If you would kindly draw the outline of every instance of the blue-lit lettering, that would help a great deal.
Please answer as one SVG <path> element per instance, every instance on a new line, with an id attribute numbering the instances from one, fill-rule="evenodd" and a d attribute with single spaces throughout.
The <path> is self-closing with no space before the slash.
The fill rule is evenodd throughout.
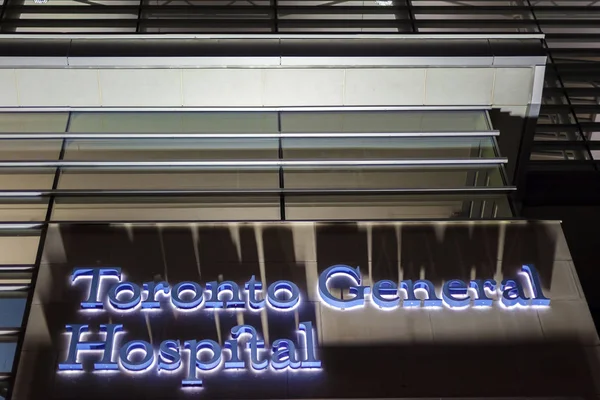
<path id="1" fill-rule="evenodd" d="M 383 309 L 387 309 L 394 308 L 399 305 L 400 301 L 400 297 L 398 295 L 398 286 L 393 281 L 389 280 L 382 280 L 377 282 L 373 286 L 372 295 L 372 299 L 374 303 Z"/>
<path id="2" fill-rule="evenodd" d="M 142 309 L 160 309 L 160 302 L 156 298 L 157 295 L 162 292 L 164 295 L 168 295 L 170 290 L 170 285 L 166 282 L 162 281 L 157 283 L 155 282 L 149 282 L 143 283 L 143 290 L 147 292 L 147 297 L 142 303 Z"/>
<path id="3" fill-rule="evenodd" d="M 186 310 L 193 309 L 202 305 L 204 299 L 203 294 L 203 289 L 198 283 L 186 281 L 187 282 L 180 282 L 174 286 L 171 292 L 171 301 L 174 306 L 179 309 Z M 182 299 L 182 295 L 185 292 L 192 292 L 194 296 L 190 299 L 186 300 Z"/>
<path id="4" fill-rule="evenodd" d="M 294 344 L 291 340 L 285 339 L 279 339 L 273 342 L 273 353 L 271 357 L 271 364 L 274 369 L 279 370 L 288 367 L 295 369 L 299 368 L 301 365 L 301 361 L 297 359 L 296 349 Z"/>
<path id="5" fill-rule="evenodd" d="M 445 304 L 452 308 L 456 308 L 465 307 L 469 305 L 470 301 L 468 294 L 468 288 L 465 282 L 457 279 L 453 279 L 446 282 L 443 286 L 442 293 L 442 297 Z"/>
<path id="6" fill-rule="evenodd" d="M 242 325 L 234 327 L 231 331 L 231 335 L 233 339 L 238 339 L 243 336 L 250 336 L 247 342 L 246 346 L 250 351 L 250 358 L 251 364 L 253 369 L 258 370 L 262 370 L 268 367 L 268 359 L 259 360 L 259 351 L 257 350 L 264 348 L 265 344 L 263 340 L 259 340 L 257 332 L 255 328 L 249 325 Z"/>
<path id="7" fill-rule="evenodd" d="M 529 280 L 531 286 L 532 294 L 531 305 L 538 306 L 546 306 L 550 305 L 550 299 L 544 296 L 541 281 L 538 273 L 534 266 L 530 265 L 523 265 L 522 270 L 527 276 Z"/>
<path id="8" fill-rule="evenodd" d="M 415 292 L 419 290 L 423 291 L 427 294 L 427 298 L 423 300 L 424 307 L 440 307 L 443 303 L 435 294 L 434 286 L 430 280 L 419 280 L 413 283 L 412 280 L 403 280 L 400 285 L 401 289 L 406 292 L 406 298 L 403 302 L 403 307 L 417 307 L 421 306 L 421 300 L 416 297 Z"/>
<path id="9" fill-rule="evenodd" d="M 229 370 L 251 368 L 256 371 L 291 369 L 297 371 L 323 368 L 317 353 L 318 349 L 317 333 L 312 321 L 298 323 L 298 339 L 282 338 L 273 340 L 271 349 L 265 348 L 265 341 L 253 325 L 241 324 L 231 328 L 230 337 L 223 339 L 222 346 L 210 339 L 165 339 L 156 347 L 144 340 L 132 340 L 119 347 L 116 334 L 125 330 L 122 324 L 100 324 L 92 341 L 83 337 L 89 330 L 88 324 L 70 324 L 65 327 L 71 338 L 63 361 L 58 364 L 59 371 L 83 371 L 91 368 L 95 371 L 120 370 L 131 374 L 152 370 L 176 373 L 188 366 L 181 385 L 202 387 L 204 375 L 220 369 Z M 372 282 L 372 286 L 365 286 L 359 267 L 337 264 L 325 269 L 318 278 L 317 293 L 322 303 L 337 310 L 348 310 L 372 302 L 377 309 L 393 310 L 399 307 L 440 307 L 443 303 L 451 309 L 464 308 L 472 305 L 478 307 L 492 307 L 495 303 L 505 307 L 526 306 L 548 306 L 551 300 L 544 295 L 539 274 L 533 266 L 523 265 L 516 279 L 507 277 L 498 285 L 494 279 L 474 279 L 467 282 L 457 279 L 447 280 L 441 288 L 439 299 L 432 282 L 427 279 L 394 281 L 388 279 Z M 294 282 L 283 280 L 274 282 L 267 286 L 253 276 L 243 285 L 244 295 L 237 283 L 232 281 L 208 282 L 205 291 L 199 283 L 186 281 L 171 285 L 165 281 L 138 284 L 122 280 L 121 268 L 77 268 L 73 270 L 70 278 L 73 285 L 85 277 L 90 281 L 85 301 L 81 302 L 82 312 L 90 312 L 104 309 L 104 304 L 110 305 L 105 312 L 133 312 L 137 309 L 163 311 L 163 307 L 168 306 L 172 313 L 189 312 L 201 312 L 202 306 L 215 312 L 229 308 L 257 311 L 263 310 L 267 304 L 272 311 L 287 312 L 295 309 L 301 304 L 304 295 Z M 80 359 L 85 358 L 87 352 L 96 352 L 92 364 L 82 363 Z M 116 280 L 107 290 L 101 289 L 102 281 L 107 278 Z M 346 289 L 352 295 L 348 298 L 337 291 Z M 160 296 L 166 296 L 166 300 L 159 301 Z M 264 286 L 267 290 L 261 295 Z"/>
<path id="10" fill-rule="evenodd" d="M 240 291 L 239 287 L 235 282 L 229 281 L 218 283 L 213 281 L 206 284 L 206 290 L 211 292 L 211 296 L 206 302 L 206 308 L 235 308 L 244 307 L 245 303 L 240 296 Z M 218 296 L 222 293 L 229 293 L 230 297 L 228 300 L 220 300 Z"/>
<path id="11" fill-rule="evenodd" d="M 275 282 L 268 287 L 267 292 L 267 298 L 269 305 L 278 310 L 285 311 L 293 310 L 300 303 L 300 291 L 297 285 L 291 282 L 282 280 Z M 288 294 L 289 298 L 285 299 L 281 299 L 278 297 L 282 291 Z"/>
<path id="12" fill-rule="evenodd" d="M 316 344 L 315 332 L 311 322 L 301 322 L 299 325 L 299 330 L 303 333 L 305 342 L 304 344 L 304 348 L 306 352 L 306 356 L 304 360 L 302 360 L 301 365 L 302 368 L 321 368 L 321 361 L 317 359 L 315 353 L 316 349 L 315 342 Z"/>
<path id="13" fill-rule="evenodd" d="M 224 369 L 241 369 L 245 368 L 245 363 L 240 357 L 239 352 L 238 341 L 235 339 L 225 340 L 225 348 L 229 350 L 230 354 L 230 358 L 225 363 Z"/>
<path id="14" fill-rule="evenodd" d="M 501 300 L 502 304 L 507 307 L 511 307 L 519 305 L 524 306 L 528 305 L 529 301 L 529 298 L 527 298 L 519 281 L 515 279 L 504 279 L 501 284 L 501 289 L 502 293 Z"/>
<path id="15" fill-rule="evenodd" d="M 100 284 L 103 277 L 110 277 L 117 278 L 120 282 L 121 276 L 121 268 L 108 268 L 104 267 L 100 268 L 90 268 L 76 267 L 71 274 L 71 282 L 74 283 L 79 279 L 77 278 L 87 277 L 91 278 L 89 289 L 88 297 L 85 301 L 81 302 L 81 308 L 86 309 L 103 309 L 103 303 L 98 299 L 99 295 Z"/>
<path id="16" fill-rule="evenodd" d="M 107 294 L 109 302 L 112 306 L 119 310 L 130 310 L 136 307 L 141 301 L 141 289 L 137 284 L 129 282 L 122 282 L 114 285 L 109 289 Z M 127 301 L 119 298 L 121 293 L 130 293 L 130 297 Z"/>
<path id="17" fill-rule="evenodd" d="M 89 331 L 89 325 L 83 324 L 66 325 L 66 330 L 71 333 L 71 337 L 68 349 L 67 359 L 64 362 L 59 364 L 59 370 L 83 370 L 82 364 L 77 361 L 79 351 L 103 351 L 102 360 L 94 364 L 94 369 L 99 370 L 113 370 L 118 368 L 116 363 L 112 361 L 112 354 L 116 333 L 123 330 L 123 325 L 119 324 L 108 324 L 100 326 L 100 331 L 106 333 L 104 341 L 81 341 L 81 334 Z"/>
<path id="18" fill-rule="evenodd" d="M 146 341 L 140 340 L 134 340 L 123 345 L 119 351 L 120 363 L 126 371 L 135 372 L 140 372 L 149 368 L 152 364 L 154 360 L 154 353 L 151 344 Z M 144 356 L 141 360 L 134 361 L 129 359 L 130 355 L 136 352 L 143 352 Z"/>
<path id="19" fill-rule="evenodd" d="M 432 281 L 424 279 L 416 280 L 404 280 L 398 283 L 387 279 L 374 282 L 372 286 L 364 286 L 360 268 L 337 264 L 326 269 L 319 275 L 317 291 L 321 301 L 332 308 L 343 310 L 364 306 L 369 298 L 380 309 L 391 310 L 397 307 L 440 307 L 443 303 L 452 308 L 465 308 L 472 304 L 477 307 L 491 307 L 497 299 L 505 307 L 520 305 L 548 306 L 551 300 L 544 295 L 539 274 L 533 266 L 524 265 L 519 273 L 520 279 L 507 278 L 499 286 L 494 279 L 476 279 L 466 282 L 456 279 L 450 279 L 442 286 L 439 299 Z M 234 308 L 261 311 L 267 303 L 274 310 L 284 312 L 296 309 L 302 301 L 301 291 L 294 282 L 283 280 L 269 284 L 263 299 L 260 294 L 264 285 L 253 276 L 244 284 L 245 297 L 240 288 L 234 281 L 208 282 L 205 291 L 199 283 L 188 281 L 178 283 L 172 287 L 166 282 L 143 282 L 144 301 L 138 284 L 130 282 L 121 282 L 121 268 L 75 268 L 71 277 L 73 282 L 81 277 L 90 277 L 88 299 L 81 303 L 83 309 L 101 309 L 104 303 L 99 299 L 101 277 L 114 277 L 120 281 L 110 287 L 107 293 L 107 300 L 116 310 L 125 311 L 136 309 L 140 302 L 142 309 L 159 310 L 163 307 L 156 297 L 170 294 L 171 303 L 176 310 L 189 311 L 204 307 L 216 310 Z M 352 295 L 348 298 L 337 294 L 330 286 L 334 281 L 338 290 L 344 288 Z M 531 298 L 527 298 L 525 288 L 531 293 Z M 416 297 L 419 291 L 423 292 L 422 296 Z"/>
<path id="20" fill-rule="evenodd" d="M 180 342 L 175 340 L 165 340 L 160 344 L 159 351 L 159 361 L 158 366 L 159 370 L 163 370 L 170 371 L 177 370 L 181 365 L 181 356 L 179 352 Z"/>
<path id="21" fill-rule="evenodd" d="M 318 291 L 322 301 L 330 306 L 341 310 L 356 307 L 364 306 L 365 302 L 365 296 L 370 293 L 370 288 L 366 286 L 361 286 L 362 279 L 359 267 L 353 268 L 346 265 L 339 264 L 330 267 L 321 273 L 318 280 Z M 329 280 L 335 278 L 348 278 L 355 284 L 349 287 L 349 292 L 355 296 L 348 300 L 339 299 L 331 294 L 328 285 Z"/>
<path id="22" fill-rule="evenodd" d="M 202 371 L 210 371 L 216 369 L 222 361 L 222 350 L 218 343 L 212 340 L 206 339 L 201 341 L 197 341 L 193 340 L 185 342 L 185 347 L 189 352 L 189 365 L 187 378 L 182 381 L 182 386 L 202 386 L 202 380 L 197 378 L 196 370 L 198 369 Z M 212 354 L 208 361 L 201 361 L 198 357 L 198 353 L 206 350 Z"/>
<path id="23" fill-rule="evenodd" d="M 247 292 L 249 306 L 251 310 L 257 311 L 263 309 L 265 305 L 265 300 L 263 299 L 261 300 L 257 298 L 257 293 L 262 290 L 262 284 L 260 281 L 256 281 L 255 276 L 252 276 L 250 280 L 245 283 L 245 289 Z"/>
<path id="24" fill-rule="evenodd" d="M 471 280 L 469 284 L 469 288 L 475 290 L 476 296 L 473 302 L 474 305 L 480 307 L 491 307 L 493 303 L 493 299 L 489 298 L 486 293 L 486 289 L 491 292 L 495 292 L 497 287 L 496 281 L 492 279 L 486 279 L 484 280 L 480 279 L 475 280 Z"/>

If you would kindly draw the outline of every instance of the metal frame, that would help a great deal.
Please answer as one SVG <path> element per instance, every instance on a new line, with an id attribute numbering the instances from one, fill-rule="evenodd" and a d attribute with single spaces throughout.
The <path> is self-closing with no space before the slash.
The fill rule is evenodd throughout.
<path id="1" fill-rule="evenodd" d="M 41 113 L 64 112 L 101 112 L 105 113 L 112 112 L 220 112 L 330 112 L 342 111 L 346 112 L 377 111 L 476 111 L 489 110 L 491 106 L 460 106 L 455 106 L 312 106 L 268 107 L 0 107 L 0 113 L 30 112 Z"/>
<path id="2" fill-rule="evenodd" d="M 36 190 L 6 190 L 0 191 L 0 203 L 10 199 L 18 199 L 22 200 L 28 198 L 42 198 L 51 196 L 55 198 L 64 198 L 73 197 L 77 198 L 128 197 L 202 197 L 214 196 L 218 197 L 239 196 L 268 196 L 284 194 L 299 196 L 313 196 L 320 195 L 335 196 L 358 195 L 425 195 L 429 194 L 440 195 L 454 195 L 471 194 L 475 195 L 494 194 L 506 194 L 517 190 L 516 186 L 490 187 L 480 187 L 438 188 L 399 188 L 377 189 L 291 189 L 284 188 L 276 189 L 249 189 L 227 190 L 181 190 L 177 189 L 169 190 L 82 190 L 78 189 Z"/>
<path id="3" fill-rule="evenodd" d="M 0 26 L 4 32 L 19 29 L 57 28 L 67 32 L 72 28 L 87 29 L 89 33 L 101 33 L 108 36 L 111 29 L 119 28 L 130 34 L 141 33 L 170 33 L 181 34 L 182 30 L 193 34 L 221 33 L 225 30 L 233 34 L 255 34 L 258 29 L 262 34 L 293 33 L 308 33 L 317 28 L 320 33 L 344 29 L 349 33 L 364 33 L 364 29 L 378 29 L 388 33 L 419 33 L 423 29 L 478 29 L 495 33 L 516 33 L 523 29 L 538 31 L 540 26 L 569 25 L 583 27 L 595 27 L 595 21 L 575 18 L 561 20 L 553 17 L 559 13 L 586 13 L 585 7 L 571 6 L 533 5 L 531 1 L 519 2 L 509 5 L 472 5 L 456 1 L 447 6 L 415 5 L 409 0 L 397 0 L 388 6 L 377 5 L 375 1 L 368 5 L 361 6 L 335 5 L 287 5 L 275 0 L 268 0 L 228 5 L 224 1 L 222 6 L 207 5 L 200 1 L 188 1 L 186 5 L 174 5 L 167 1 L 157 5 L 151 5 L 142 0 L 128 5 L 107 5 L 99 1 L 87 1 L 75 6 L 53 5 L 51 1 L 45 4 L 25 5 L 19 0 L 6 0 L 0 11 Z M 47 18 L 27 19 L 27 13 L 46 14 Z M 440 15 L 460 15 L 460 18 L 435 18 Z M 313 19 L 301 18 L 309 14 Z M 68 13 L 70 18 L 59 18 Z M 493 17 L 480 18 L 481 14 Z M 117 18 L 124 15 L 130 18 Z M 390 18 L 381 19 L 382 15 Z"/>
<path id="4" fill-rule="evenodd" d="M 66 161 L 62 160 L 22 161 L 0 161 L 0 168 L 95 168 L 99 169 L 106 168 L 120 168 L 132 170 L 151 169 L 173 169 L 177 168 L 192 169 L 244 167 L 256 168 L 305 167 L 313 169 L 349 167 L 427 167 L 440 166 L 444 167 L 461 166 L 473 167 L 504 164 L 508 162 L 508 158 L 486 158 L 472 159 L 396 159 L 334 160 L 323 159 L 305 160 L 244 160 L 226 161 L 222 160 L 216 161 L 185 160 L 153 161 Z"/>
<path id="5" fill-rule="evenodd" d="M 246 133 L 166 133 L 74 133 L 70 132 L 62 133 L 50 133 L 46 132 L 30 133 L 10 133 L 0 132 L 0 140 L 6 139 L 33 140 L 66 139 L 71 140 L 75 139 L 79 140 L 94 139 L 175 139 L 265 139 L 308 138 L 365 138 L 365 133 Z M 488 131 L 458 132 L 369 132 L 368 138 L 446 138 L 469 137 L 483 137 L 498 136 L 500 132 L 496 130 Z"/>

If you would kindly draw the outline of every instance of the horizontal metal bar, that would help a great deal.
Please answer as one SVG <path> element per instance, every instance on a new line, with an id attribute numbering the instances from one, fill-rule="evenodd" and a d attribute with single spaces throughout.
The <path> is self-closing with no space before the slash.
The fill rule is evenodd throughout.
<path id="1" fill-rule="evenodd" d="M 17 291 L 29 289 L 31 286 L 31 284 L 0 284 L 0 292 L 4 292 Z"/>
<path id="2" fill-rule="evenodd" d="M 0 265 L 0 272 L 23 272 L 32 271 L 35 267 L 34 265 L 26 264 L 22 265 Z"/>
<path id="3" fill-rule="evenodd" d="M 262 18 L 235 18 L 228 16 L 221 18 L 200 18 L 192 16 L 188 18 L 175 18 L 171 16 L 159 19 L 138 19 L 133 15 L 129 19 L 90 18 L 73 19 L 65 18 L 48 19 L 28 18 L 6 18 L 1 21 L 1 26 L 8 29 L 13 28 L 135 28 L 138 24 L 142 29 L 151 28 L 166 28 L 213 29 L 225 27 L 238 30 L 262 28 L 271 30 L 273 18 L 266 15 Z M 413 21 L 417 27 L 454 27 L 458 28 L 469 27 L 535 27 L 541 24 L 552 26 L 584 26 L 595 27 L 598 22 L 592 19 L 587 20 L 577 19 L 519 19 L 498 18 L 499 19 L 470 19 L 466 18 L 454 19 L 369 19 L 301 19 L 277 18 L 278 29 L 339 28 L 385 28 L 396 29 L 402 26 L 409 26 Z"/>
<path id="4" fill-rule="evenodd" d="M 275 9 L 279 12 L 293 14 L 349 14 L 353 13 L 374 14 L 387 14 L 408 9 L 406 5 L 394 5 L 393 8 L 382 6 L 352 6 L 342 5 L 333 7 L 328 5 L 306 5 L 301 3 L 291 6 L 279 5 L 275 7 L 268 5 L 241 4 L 237 5 L 210 5 L 197 4 L 179 5 L 168 4 L 160 5 L 141 5 L 142 12 L 153 12 L 162 15 L 177 13 L 192 14 L 196 12 L 209 13 L 247 14 L 265 12 L 271 12 Z M 526 12 L 535 11 L 552 13 L 557 12 L 600 12 L 600 8 L 585 6 L 542 6 L 534 5 L 530 6 L 506 5 L 463 5 L 435 6 L 412 6 L 414 12 L 423 13 L 462 13 L 513 12 Z M 9 3 L 6 7 L 7 12 L 45 14 L 67 13 L 72 14 L 100 14 L 131 13 L 136 15 L 141 8 L 136 5 L 99 5 L 91 4 L 84 7 L 48 3 L 43 6 L 37 5 L 14 5 Z"/>
<path id="5" fill-rule="evenodd" d="M 18 230 L 16 231 L 25 230 L 33 230 L 38 229 L 42 227 L 44 223 L 42 222 L 0 222 L 0 231 L 7 230 Z"/>
<path id="6" fill-rule="evenodd" d="M 451 223 L 464 223 L 470 225 L 474 223 L 482 223 L 487 224 L 491 223 L 500 225 L 504 223 L 508 223 L 523 224 L 531 222 L 536 222 L 549 223 L 558 222 L 558 220 L 546 220 L 526 219 L 515 217 L 507 217 L 500 219 L 494 219 L 486 218 L 476 219 L 469 217 L 460 217 L 444 219 L 436 218 L 413 218 L 401 219 L 385 218 L 377 219 L 371 218 L 337 219 L 329 219 L 325 218 L 316 220 L 304 219 L 287 219 L 283 222 L 278 219 L 254 219 L 238 220 L 234 221 L 230 220 L 211 220 L 210 224 L 219 223 L 245 222 L 250 223 L 295 223 L 293 222 L 309 223 L 346 224 L 350 222 L 354 223 L 359 222 L 382 222 L 406 224 L 411 223 L 436 222 Z M 56 220 L 42 224 L 49 225 L 71 226 L 86 225 L 115 226 L 127 224 L 127 225 L 144 226 L 160 224 L 163 225 L 198 224 L 202 224 L 203 221 L 193 220 L 149 220 Z"/>
<path id="7" fill-rule="evenodd" d="M 138 25 L 142 28 L 213 29 L 226 27 L 239 30 L 260 28 L 272 29 L 273 16 L 265 15 L 261 18 L 235 18 L 229 15 L 219 18 L 211 17 L 201 18 L 197 15 L 186 18 L 177 18 L 173 16 L 157 19 L 138 19 L 136 15 L 131 14 L 131 18 L 88 18 L 73 19 L 65 18 L 44 19 L 32 18 L 4 18 L 0 24 L 5 28 L 134 28 Z M 568 19 L 564 18 L 550 19 L 541 18 L 535 19 L 508 19 L 498 15 L 497 19 L 488 18 L 482 19 L 455 18 L 451 19 L 370 19 L 305 19 L 277 18 L 278 29 L 317 28 L 388 28 L 392 29 L 409 25 L 414 22 L 417 27 L 454 27 L 458 28 L 481 27 L 536 27 L 540 25 L 551 26 L 584 26 L 593 27 L 597 26 L 598 21 L 593 19 Z"/>
<path id="8" fill-rule="evenodd" d="M 6 18 L 1 21 L 4 27 L 128 27 L 132 24 L 139 23 L 144 26 L 151 27 L 182 27 L 233 27 L 237 28 L 246 27 L 265 27 L 275 18 L 268 14 L 263 14 L 261 18 L 237 18 L 232 14 L 219 16 L 209 15 L 202 19 L 199 14 L 188 14 L 186 18 L 179 18 L 173 15 L 167 15 L 163 18 L 139 19 L 133 12 L 129 18 L 90 18 L 86 13 L 80 18 L 73 19 L 56 16 L 58 18 L 28 18 L 24 16 L 17 18 Z M 529 27 L 538 23 L 546 25 L 577 26 L 585 25 L 594 26 L 598 21 L 591 18 L 585 19 L 550 18 L 525 19 L 513 19 L 503 18 L 503 15 L 497 15 L 497 19 L 488 18 L 484 19 L 470 19 L 466 18 L 446 19 L 415 19 L 415 23 L 421 26 L 445 26 L 457 24 L 466 27 L 489 22 L 495 24 L 500 23 L 504 26 L 525 25 Z M 285 27 L 338 27 L 342 26 L 351 27 L 392 27 L 396 24 L 411 23 L 411 18 L 397 19 L 332 19 L 322 17 L 318 19 L 278 18 L 277 21 Z M 381 14 L 393 15 L 394 12 Z"/>
<path id="9" fill-rule="evenodd" d="M 3 328 L 0 328 L 0 339 L 3 341 L 7 341 L 7 339 L 10 339 L 10 336 L 15 336 L 15 342 L 16 340 L 16 335 L 21 331 L 21 327 L 7 327 Z M 0 376 L 0 380 L 2 379 Z"/>
<path id="10" fill-rule="evenodd" d="M 107 112 L 176 112 L 180 113 L 191 112 L 358 112 L 363 111 L 367 112 L 372 111 L 477 111 L 490 110 L 491 106 L 472 105 L 456 106 L 446 106 L 443 105 L 439 106 L 304 106 L 264 107 L 0 107 L 0 113 L 31 112 Z"/>
<path id="11" fill-rule="evenodd" d="M 224 160 L 213 161 L 193 160 L 149 161 L 80 161 L 58 160 L 46 160 L 14 161 L 4 160 L 0 161 L 0 168 L 132 168 L 175 168 L 246 167 L 305 167 L 318 168 L 341 167 L 386 167 L 419 166 L 471 166 L 504 164 L 509 161 L 505 158 L 471 158 L 467 159 L 393 159 L 343 160 Z"/>
<path id="12" fill-rule="evenodd" d="M 113 190 L 109 189 L 87 190 L 72 189 L 68 190 L 44 190 L 16 191 L 6 190 L 0 191 L 0 200 L 15 198 L 47 197 L 48 196 L 69 198 L 78 197 L 167 197 L 234 196 L 277 195 L 281 194 L 294 195 L 396 195 L 433 194 L 437 195 L 446 194 L 486 194 L 507 193 L 517 190 L 513 185 L 504 187 L 469 187 L 447 188 L 397 188 L 363 189 L 350 188 L 330 189 L 307 188 L 303 189 L 249 189 L 215 190 L 192 189 L 130 190 Z M 0 271 L 4 267 L 0 266 Z"/>
<path id="13" fill-rule="evenodd" d="M 502 66 L 514 67 L 523 66 L 528 67 L 546 64 L 547 56 L 503 56 L 499 57 L 485 56 L 367 56 L 348 57 L 344 56 L 281 56 L 238 57 L 230 56 L 222 57 L 202 56 L 198 57 L 144 56 L 125 56 L 79 57 L 73 56 L 60 58 L 50 57 L 46 58 L 40 57 L 29 58 L 16 56 L 12 57 L 0 57 L 0 66 L 4 68 L 12 67 L 17 68 L 63 68 L 67 67 L 72 69 L 89 68 L 104 68 L 113 69 L 136 68 L 216 68 L 314 68 L 318 67 L 333 68 L 358 68 L 371 67 L 375 68 L 412 67 L 481 67 Z"/>
<path id="14" fill-rule="evenodd" d="M 390 132 L 340 133 L 192 133 L 111 133 L 75 133 L 71 132 L 65 133 L 10 133 L 0 132 L 0 140 L 5 139 L 17 140 L 61 139 L 75 139 L 79 140 L 90 139 L 270 139 L 303 138 L 414 138 L 441 137 L 448 138 L 471 137 L 483 137 L 498 136 L 500 131 L 476 131 L 472 132 Z"/>
<path id="15" fill-rule="evenodd" d="M 0 39 L 36 39 L 75 40 L 79 39 L 90 40 L 107 40 L 146 39 L 166 41 L 186 39 L 203 39 L 207 40 L 232 39 L 250 40 L 263 39 L 267 40 L 272 39 L 346 39 L 354 41 L 367 40 L 379 41 L 381 40 L 400 41 L 408 39 L 471 40 L 502 39 L 511 40 L 544 39 L 545 35 L 541 33 L 468 33 L 464 34 L 456 33 L 432 33 L 428 34 L 420 33 L 393 33 L 369 34 L 359 33 L 355 34 L 333 33 L 278 33 L 269 33 L 259 34 L 253 33 L 243 34 L 199 33 L 147 34 L 113 33 L 34 33 L 28 34 L 2 33 Z"/>

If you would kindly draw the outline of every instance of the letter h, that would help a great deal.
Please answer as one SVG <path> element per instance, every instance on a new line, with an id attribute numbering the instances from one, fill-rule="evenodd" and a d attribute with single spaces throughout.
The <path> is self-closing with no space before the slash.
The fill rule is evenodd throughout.
<path id="1" fill-rule="evenodd" d="M 65 371 L 72 370 L 83 370 L 82 364 L 78 362 L 78 353 L 81 351 L 103 351 L 102 359 L 94 364 L 94 370 L 114 370 L 118 369 L 117 363 L 112 361 L 112 355 L 116 333 L 123 330 L 123 324 L 112 324 L 100 325 L 100 331 L 106 333 L 105 341 L 81 341 L 81 334 L 89 331 L 89 325 L 76 324 L 66 325 L 67 332 L 71 332 L 71 338 L 68 350 L 67 358 L 64 362 L 59 364 L 59 370 Z"/>

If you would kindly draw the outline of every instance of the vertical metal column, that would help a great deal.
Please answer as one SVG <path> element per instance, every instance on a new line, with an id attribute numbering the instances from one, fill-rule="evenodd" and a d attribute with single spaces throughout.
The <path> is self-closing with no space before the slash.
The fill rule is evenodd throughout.
<path id="1" fill-rule="evenodd" d="M 136 33 L 141 33 L 141 28 L 140 30 L 143 11 L 144 0 L 139 0 L 139 5 L 137 18 L 136 25 Z"/>
<path id="2" fill-rule="evenodd" d="M 285 188 L 284 177 L 284 171 L 282 166 L 279 166 L 279 188 L 281 192 L 279 196 L 280 212 L 280 220 L 284 221 L 286 220 L 285 205 L 285 195 L 282 190 Z M 282 144 L 282 139 L 279 135 L 278 142 L 278 159 L 281 160 L 284 158 Z M 278 133 L 281 133 L 281 112 L 277 112 L 277 117 Z"/>

